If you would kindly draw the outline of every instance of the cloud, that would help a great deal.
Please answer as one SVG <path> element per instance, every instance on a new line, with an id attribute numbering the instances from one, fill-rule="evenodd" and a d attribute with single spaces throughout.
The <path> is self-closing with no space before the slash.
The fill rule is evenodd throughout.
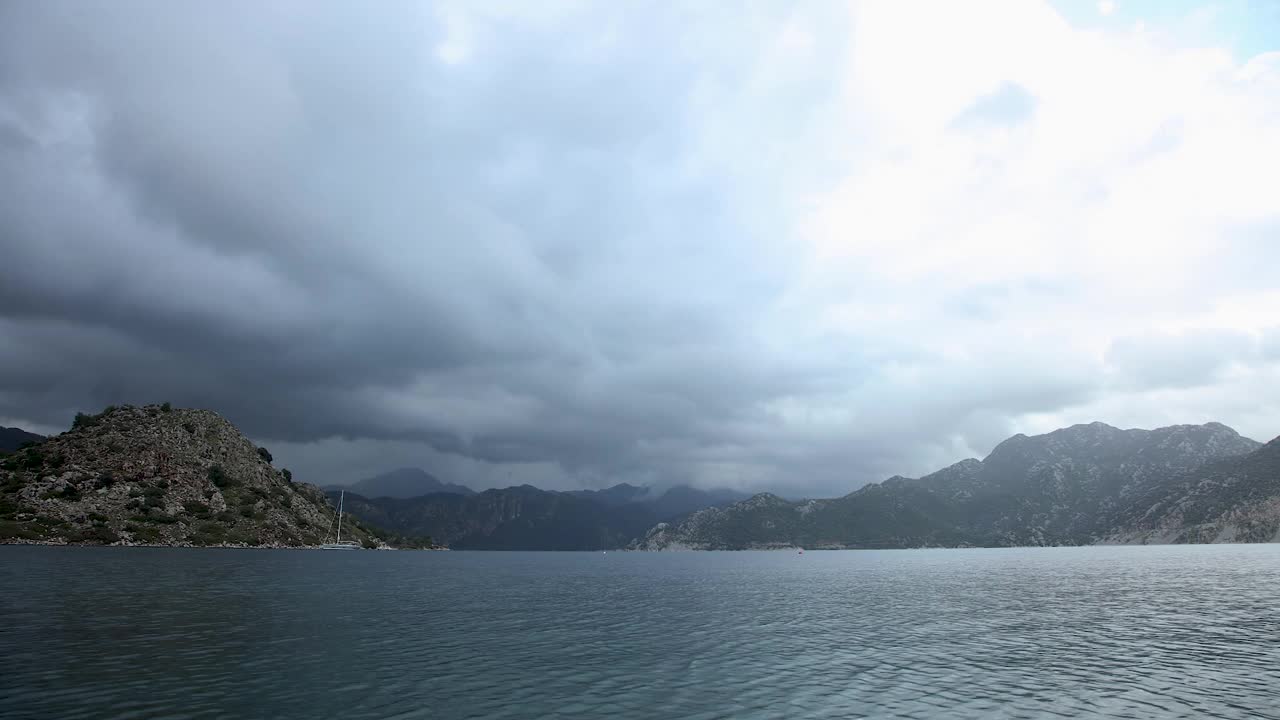
<path id="1" fill-rule="evenodd" d="M 75 14 L 33 3 L 0 10 L 0 251 L 0 416 L 38 427 L 66 426 L 75 411 L 112 403 L 162 401 L 217 408 L 308 479 L 329 483 L 412 463 L 476 486 L 529 482 L 564 488 L 630 482 L 720 484 L 821 495 L 983 454 L 1005 436 L 1080 418 L 1149 425 L 1205 417 L 1263 436 L 1280 428 L 1280 400 L 1267 394 L 1277 361 L 1268 333 L 1280 308 L 1268 270 L 1280 261 L 1273 187 L 1280 185 L 1280 66 L 1274 54 L 1236 60 L 1228 48 L 1189 45 L 1166 34 L 1079 30 L 1045 4 L 1009 1 L 975 7 L 931 3 L 926 24 L 918 8 L 895 2 L 738 9 L 702 4 L 500 4 L 446 3 L 354 10 L 338 5 L 229 3 L 215 11 L 169 3 L 83 4 Z"/>
<path id="2" fill-rule="evenodd" d="M 1234 363 L 1249 364 L 1257 358 L 1258 344 L 1253 335 L 1229 330 L 1203 330 L 1178 334 L 1151 334 L 1118 338 L 1113 341 L 1106 357 L 1107 362 L 1116 373 L 1118 382 L 1137 388 L 1191 388 L 1212 384 Z"/>
<path id="3" fill-rule="evenodd" d="M 952 127 L 979 129 L 990 127 L 1013 126 L 1027 120 L 1034 111 L 1036 102 L 1033 96 L 1017 84 L 1007 83 L 996 91 L 978 98 L 973 104 L 959 114 L 952 122 Z"/>
<path id="4" fill-rule="evenodd" d="M 1263 356 L 1269 360 L 1280 361 L 1280 326 L 1275 326 L 1265 330 L 1262 336 L 1261 349 Z"/>

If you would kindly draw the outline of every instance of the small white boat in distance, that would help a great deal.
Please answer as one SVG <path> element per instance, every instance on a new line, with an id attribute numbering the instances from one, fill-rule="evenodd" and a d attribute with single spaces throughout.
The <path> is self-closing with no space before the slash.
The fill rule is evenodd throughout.
<path id="1" fill-rule="evenodd" d="M 325 550 L 356 550 L 361 548 L 360 544 L 354 541 L 349 540 L 345 541 L 341 540 L 341 531 L 343 507 L 345 496 L 345 490 L 340 495 L 340 502 L 336 522 L 336 533 L 334 542 L 320 545 L 318 549 Z"/>

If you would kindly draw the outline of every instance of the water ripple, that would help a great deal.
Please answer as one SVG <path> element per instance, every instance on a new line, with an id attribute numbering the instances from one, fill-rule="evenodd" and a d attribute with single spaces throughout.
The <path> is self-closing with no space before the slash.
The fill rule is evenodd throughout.
<path id="1" fill-rule="evenodd" d="M 328 553 L 92 548 L 0 548 L 0 717 L 11 718 L 581 718 L 1280 718 L 1280 615 L 1274 602 L 1280 583 L 1280 546 L 1180 547 L 781 553 L 592 554 L 588 553 Z"/>

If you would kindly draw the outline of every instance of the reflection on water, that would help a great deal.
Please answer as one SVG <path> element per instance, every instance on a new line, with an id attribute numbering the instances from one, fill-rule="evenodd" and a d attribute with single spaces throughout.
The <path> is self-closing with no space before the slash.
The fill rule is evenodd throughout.
<path id="1" fill-rule="evenodd" d="M 0 718 L 477 718 L 1084 717 L 1280 717 L 1280 546 L 1187 547 L 741 553 L 403 553 L 2 547 L 0 555 Z"/>

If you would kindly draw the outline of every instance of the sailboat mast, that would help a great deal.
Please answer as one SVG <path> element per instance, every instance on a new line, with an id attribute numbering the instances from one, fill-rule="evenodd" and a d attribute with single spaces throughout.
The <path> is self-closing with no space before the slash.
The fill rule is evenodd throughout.
<path id="1" fill-rule="evenodd" d="M 343 506 L 345 495 L 345 491 L 342 491 L 340 495 L 340 504 L 339 509 L 336 542 L 340 542 L 341 538 L 341 530 Z"/>

